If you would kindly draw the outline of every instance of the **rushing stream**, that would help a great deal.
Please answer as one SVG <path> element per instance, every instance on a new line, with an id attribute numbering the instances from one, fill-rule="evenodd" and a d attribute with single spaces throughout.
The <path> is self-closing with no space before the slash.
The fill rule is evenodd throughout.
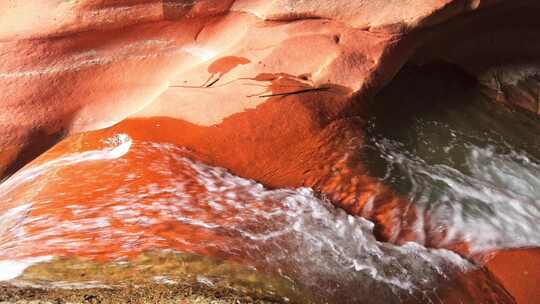
<path id="1" fill-rule="evenodd" d="M 371 166 L 371 174 L 379 177 L 401 194 L 407 196 L 421 214 L 415 230 L 428 242 L 435 238 L 439 239 L 437 246 L 446 246 L 465 241 L 473 254 L 495 249 L 540 246 L 540 124 L 538 117 L 496 104 L 479 94 L 475 87 L 465 88 L 439 75 L 432 75 L 432 80 L 424 80 L 421 89 L 415 81 L 419 72 L 409 71 L 397 79 L 394 84 L 380 95 L 368 128 L 370 143 L 366 148 L 368 162 Z M 442 87 L 441 82 L 445 82 L 446 90 L 426 90 L 426 86 Z M 396 98 L 395 94 L 406 86 L 408 94 Z"/>
<path id="2" fill-rule="evenodd" d="M 11 192 L 23 187 L 39 187 L 46 183 L 55 183 L 60 191 L 35 196 L 26 203 L 10 209 L 0 218 L 2 233 L 0 256 L 4 279 L 16 278 L 29 266 L 38 262 L 50 261 L 67 253 L 76 256 L 107 257 L 120 261 L 126 256 L 152 248 L 174 249 L 180 252 L 205 254 L 240 262 L 281 277 L 286 281 L 277 283 L 285 286 L 264 286 L 292 295 L 299 292 L 308 303 L 320 299 L 334 303 L 355 303 L 362 301 L 389 303 L 412 296 L 428 299 L 434 298 L 433 286 L 450 279 L 455 275 L 473 269 L 471 264 L 450 251 L 427 249 L 414 243 L 399 246 L 378 242 L 372 232 L 373 224 L 365 219 L 351 216 L 316 197 L 310 189 L 282 190 L 267 190 L 258 183 L 228 174 L 224 169 L 211 167 L 187 158 L 185 150 L 171 145 L 132 141 L 127 135 L 120 135 L 107 142 L 102 150 L 88 151 L 62 157 L 21 172 L 3 185 L 1 191 L 6 205 L 15 204 L 19 197 Z M 93 180 L 95 189 L 87 192 L 78 185 L 58 178 L 41 174 L 64 168 L 82 180 L 93 179 L 92 167 L 97 159 L 103 163 L 101 180 Z M 167 273 L 148 269 L 159 265 L 146 266 L 144 271 L 162 279 L 175 280 Z M 56 278 L 56 286 L 72 286 L 62 278 Z M 58 201 L 70 202 L 59 211 Z M 93 279 L 89 282 L 94 286 L 105 283 Z M 110 183 L 112 179 L 121 181 L 121 185 Z M 214 275 L 227 276 L 228 272 Z"/>
<path id="3" fill-rule="evenodd" d="M 422 215 L 414 226 L 422 237 L 417 242 L 398 245 L 376 241 L 371 221 L 346 214 L 307 188 L 270 190 L 253 181 L 230 174 L 227 170 L 206 165 L 188 150 L 175 145 L 133 140 L 128 134 L 118 134 L 95 145 L 82 141 L 79 152 L 41 160 L 20 171 L 0 186 L 0 279 L 14 284 L 64 288 L 107 287 L 125 284 L 142 284 L 147 280 L 164 284 L 172 284 L 189 278 L 209 286 L 256 289 L 285 301 L 312 303 L 439 303 L 444 293 L 463 292 L 465 303 L 478 300 L 465 298 L 467 293 L 483 292 L 485 303 L 504 303 L 504 293 L 470 262 L 449 250 L 426 247 L 443 247 L 460 242 L 468 243 L 473 253 L 490 249 L 540 245 L 540 235 L 537 228 L 540 221 L 540 124 L 536 117 L 507 110 L 484 100 L 477 94 L 454 96 L 426 96 L 412 92 L 410 100 L 393 96 L 391 86 L 379 96 L 370 117 L 368 141 L 363 150 L 371 174 L 378 177 L 412 202 Z M 462 276 L 476 272 L 469 283 Z"/>

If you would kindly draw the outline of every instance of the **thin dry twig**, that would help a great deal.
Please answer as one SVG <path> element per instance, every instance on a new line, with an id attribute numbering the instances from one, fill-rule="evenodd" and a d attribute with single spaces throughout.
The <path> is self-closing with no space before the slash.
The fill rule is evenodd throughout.
<path id="1" fill-rule="evenodd" d="M 318 88 L 312 88 L 294 91 L 290 92 L 276 93 L 272 94 L 258 95 L 259 98 L 273 97 L 280 96 L 287 96 L 291 95 L 300 94 L 311 92 L 320 91 L 327 91 L 330 89 L 327 87 L 322 87 Z"/>

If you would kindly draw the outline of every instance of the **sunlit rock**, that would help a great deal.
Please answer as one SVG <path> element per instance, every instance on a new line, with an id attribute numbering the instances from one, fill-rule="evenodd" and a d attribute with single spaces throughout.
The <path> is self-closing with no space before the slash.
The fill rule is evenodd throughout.
<path id="1" fill-rule="evenodd" d="M 315 1 L 182 1 L 178 0 L 122 2 L 88 1 L 49 1 L 41 3 L 22 1 L 6 1 L 2 3 L 0 45 L 0 82 L 2 89 L 3 110 L 0 117 L 3 127 L 0 148 L 7 153 L 2 158 L 2 169 L 7 175 L 45 150 L 66 133 L 109 126 L 138 112 L 137 116 L 171 116 L 199 124 L 212 125 L 233 114 L 256 106 L 266 100 L 257 77 L 264 73 L 283 74 L 301 78 L 310 88 L 325 89 L 326 85 L 344 86 L 353 94 L 363 96 L 378 89 L 393 77 L 402 64 L 408 60 L 417 44 L 425 40 L 424 34 L 402 35 L 422 28 L 431 27 L 471 10 L 489 10 L 501 1 L 468 1 L 465 5 L 456 1 L 338 1 L 326 3 Z M 244 64 L 230 65 L 228 73 L 213 73 L 219 59 L 242 58 Z M 517 1 L 515 7 L 519 8 L 522 1 Z M 212 73 L 215 79 L 207 82 Z"/>

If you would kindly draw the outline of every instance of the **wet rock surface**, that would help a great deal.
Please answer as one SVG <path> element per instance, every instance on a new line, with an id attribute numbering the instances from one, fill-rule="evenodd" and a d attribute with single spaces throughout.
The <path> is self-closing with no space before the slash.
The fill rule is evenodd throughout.
<path id="1" fill-rule="evenodd" d="M 480 303 L 509 303 L 510 297 L 488 273 L 449 251 L 428 249 L 415 243 L 409 243 L 397 246 L 377 241 L 373 232 L 373 224 L 365 219 L 349 215 L 319 197 L 309 188 L 268 190 L 255 182 L 231 175 L 224 169 L 207 166 L 199 161 L 196 153 L 188 149 L 165 143 L 143 141 L 137 132 L 118 133 L 113 129 L 71 136 L 8 180 L 0 188 L 3 201 L 1 255 L 4 279 L 16 284 L 28 284 L 55 288 L 138 285 L 146 279 L 159 277 L 166 281 L 187 281 L 194 276 L 217 286 L 229 282 L 248 291 L 260 290 L 286 302 L 303 303 L 396 303 L 440 298 L 474 300 Z M 169 250 L 196 254 L 239 264 L 236 268 L 221 262 L 176 258 L 158 260 L 145 258 L 146 251 Z M 81 261 L 69 262 L 72 257 L 79 257 Z"/>

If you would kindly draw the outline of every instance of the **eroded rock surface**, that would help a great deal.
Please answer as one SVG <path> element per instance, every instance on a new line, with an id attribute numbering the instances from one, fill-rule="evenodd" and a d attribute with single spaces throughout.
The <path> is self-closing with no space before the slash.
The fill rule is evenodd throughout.
<path id="1" fill-rule="evenodd" d="M 51 1 L 42 2 L 2 1 L 0 60 L 0 83 L 2 87 L 3 110 L 0 117 L 4 131 L 1 142 L 3 171 L 9 174 L 44 150 L 66 133 L 109 126 L 129 116 L 166 116 L 178 118 L 201 125 L 212 125 L 235 113 L 253 108 L 267 100 L 264 86 L 269 84 L 262 74 L 285 74 L 302 80 L 302 88 L 325 89 L 328 84 L 346 87 L 348 100 L 352 94 L 363 95 L 376 90 L 386 83 L 409 58 L 417 44 L 424 40 L 423 35 L 403 35 L 424 28 L 437 25 L 474 9 L 490 9 L 501 1 L 337 1 L 183 1 L 177 0 L 155 1 Z M 237 58 L 237 64 L 226 62 L 227 58 Z M 522 1 L 513 1 L 517 8 Z"/>

